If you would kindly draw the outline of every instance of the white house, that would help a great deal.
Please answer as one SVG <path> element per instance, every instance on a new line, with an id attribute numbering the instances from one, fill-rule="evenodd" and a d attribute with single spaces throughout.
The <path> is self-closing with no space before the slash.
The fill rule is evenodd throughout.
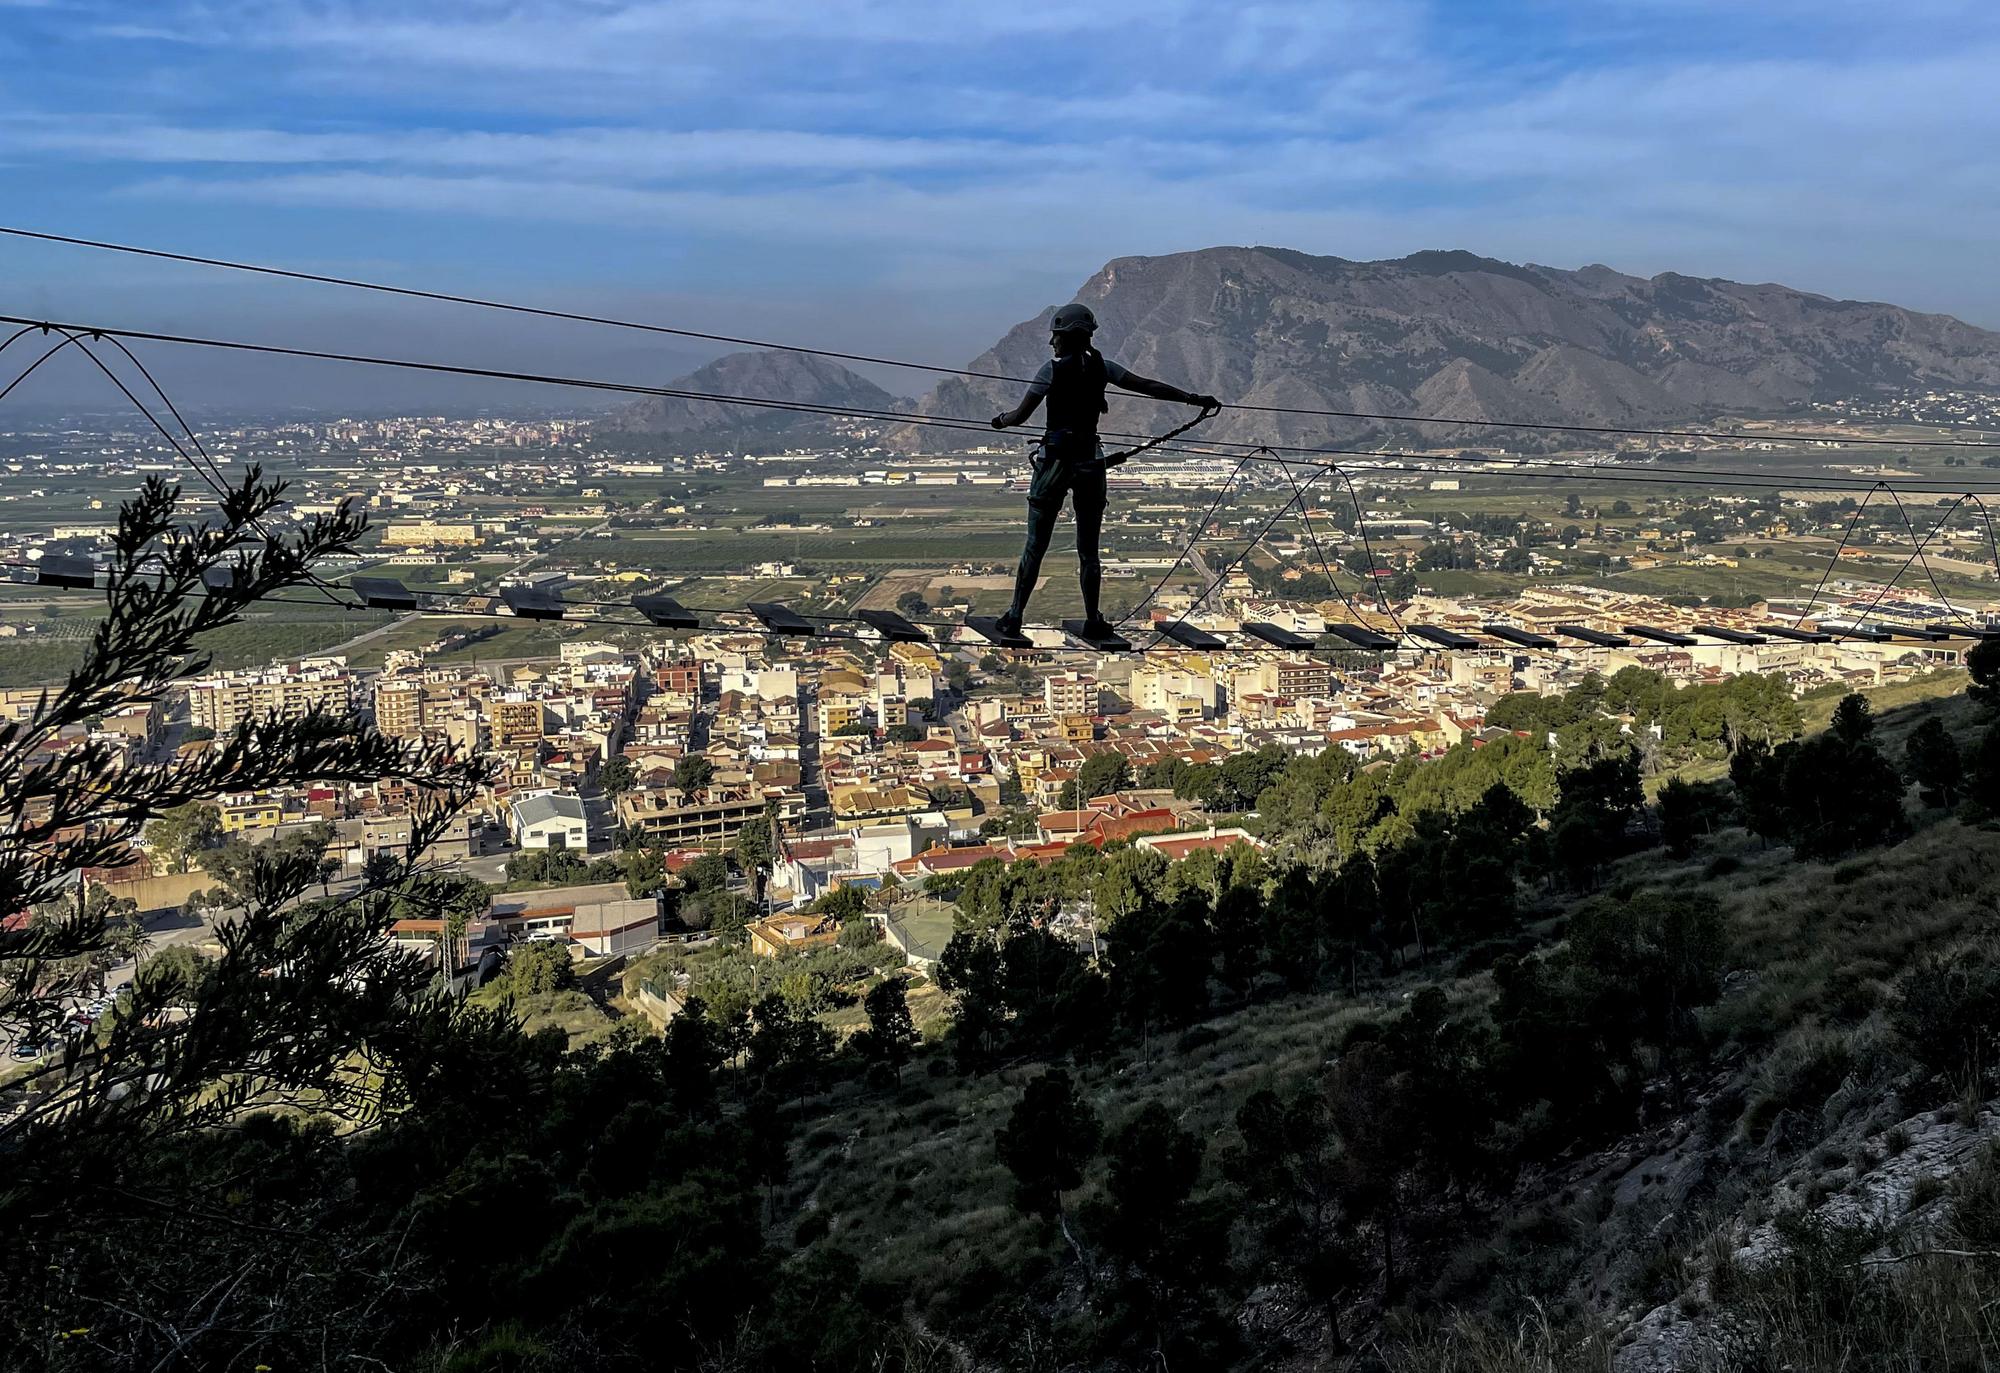
<path id="1" fill-rule="evenodd" d="M 510 830 L 515 843 L 522 848 L 563 848 L 580 853 L 588 852 L 589 838 L 586 814 L 582 801 L 574 794 L 550 792 L 513 802 L 510 806 Z"/>

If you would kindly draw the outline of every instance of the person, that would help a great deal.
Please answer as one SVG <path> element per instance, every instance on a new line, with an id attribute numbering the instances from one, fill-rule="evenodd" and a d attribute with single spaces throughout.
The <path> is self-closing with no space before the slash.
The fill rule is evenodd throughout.
<path id="1" fill-rule="evenodd" d="M 1090 344 L 1097 326 L 1091 309 L 1075 302 L 1055 310 L 1050 324 L 1052 359 L 1042 367 L 1015 408 L 992 417 L 992 428 L 1005 429 L 1023 424 L 1046 402 L 1045 431 L 1036 449 L 1029 489 L 1026 543 L 1017 569 L 1012 604 L 996 625 L 1005 636 L 1017 636 L 1066 495 L 1071 501 L 1076 519 L 1080 585 L 1085 610 L 1084 637 L 1105 639 L 1115 632 L 1100 611 L 1102 570 L 1099 542 L 1107 497 L 1107 464 L 1097 433 L 1098 417 L 1107 410 L 1106 385 L 1161 399 L 1212 409 L 1220 406 L 1213 396 L 1187 392 L 1166 383 L 1137 375 L 1103 356 Z"/>

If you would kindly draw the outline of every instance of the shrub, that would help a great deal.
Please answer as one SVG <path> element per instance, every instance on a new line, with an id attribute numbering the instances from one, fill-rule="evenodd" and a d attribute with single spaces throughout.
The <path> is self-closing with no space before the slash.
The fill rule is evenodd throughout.
<path id="1" fill-rule="evenodd" d="M 1992 943 L 1983 942 L 1954 951 L 1923 957 L 1899 980 L 1889 1019 L 1908 1056 L 1935 1076 L 1980 1085 L 1991 1077 L 1996 1064 L 1996 1037 L 2000 1037 L 2000 955 Z"/>
<path id="2" fill-rule="evenodd" d="M 1788 1112 L 1812 1112 L 1816 1117 L 1852 1070 L 1853 1058 L 1849 1037 L 1832 1030 L 1813 1028 L 1794 1031 L 1777 1045 L 1758 1070 L 1756 1094 L 1744 1119 L 1746 1132 L 1753 1141 L 1766 1142 L 1780 1116 Z"/>

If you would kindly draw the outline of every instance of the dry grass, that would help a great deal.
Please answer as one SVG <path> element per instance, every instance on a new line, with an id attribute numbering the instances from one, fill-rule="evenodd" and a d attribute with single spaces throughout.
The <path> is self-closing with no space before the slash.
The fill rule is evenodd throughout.
<path id="1" fill-rule="evenodd" d="M 1051 1228 L 1012 1209 L 1010 1177 L 995 1155 L 994 1137 L 1039 1064 L 971 1077 L 927 1072 L 928 1062 L 947 1063 L 936 1047 L 905 1072 L 901 1090 L 845 1085 L 835 1106 L 794 1149 L 794 1174 L 778 1209 L 787 1231 L 800 1215 L 824 1213 L 828 1237 L 860 1257 L 868 1274 L 909 1293 L 919 1314 L 963 1313 L 990 1298 L 995 1274 L 1014 1278 L 1060 1253 L 1063 1241 Z M 1393 1001 L 1328 994 L 1251 1004 L 1180 1037 L 1156 1037 L 1151 1062 L 1130 1050 L 1073 1070 L 1108 1128 L 1159 1099 L 1215 1150 L 1232 1130 L 1236 1108 L 1258 1088 L 1288 1083 L 1320 1066 L 1349 1026 L 1382 1013 Z M 1095 1182 L 1068 1198 L 1074 1206 L 1093 1199 Z"/>
<path id="2" fill-rule="evenodd" d="M 1979 1227 L 1964 1220 L 1995 1204 L 1996 1170 L 1989 1164 L 1964 1174 L 1953 1189 L 1953 1216 L 1937 1234 L 1923 1238 L 1887 1236 L 1869 1227 L 1795 1221 L 1788 1228 L 1788 1246 L 1778 1261 L 1753 1271 L 1731 1270 L 1726 1283 L 1717 1283 L 1723 1318 L 1715 1325 L 1721 1341 L 1701 1366 L 1705 1373 L 1771 1369 L 1837 1369 L 1863 1373 L 1899 1373 L 1903 1370 L 1945 1370 L 1983 1373 L 2000 1367 L 2000 1261 L 1977 1247 Z"/>
<path id="3" fill-rule="evenodd" d="M 1512 1325 L 1462 1312 L 1427 1327 L 1392 1332 L 1395 1343 L 1385 1351 L 1381 1366 L 1390 1373 L 1609 1373 L 1613 1366 L 1613 1346 L 1603 1331 L 1560 1324 L 1538 1311 Z"/>
<path id="4" fill-rule="evenodd" d="M 1742 869 L 1711 885 L 1727 910 L 1737 964 L 1760 972 L 1756 986 L 1723 1002 L 1708 1014 L 1709 1028 L 1727 1041 L 1744 1046 L 1765 1046 L 1800 1024 L 1856 1025 L 1881 1005 L 1889 983 L 1921 952 L 1946 947 L 1989 923 L 2000 892 L 2000 833 L 1944 819 L 1896 847 L 1869 851 L 1838 865 L 1791 862 L 1783 852 L 1744 855 Z"/>

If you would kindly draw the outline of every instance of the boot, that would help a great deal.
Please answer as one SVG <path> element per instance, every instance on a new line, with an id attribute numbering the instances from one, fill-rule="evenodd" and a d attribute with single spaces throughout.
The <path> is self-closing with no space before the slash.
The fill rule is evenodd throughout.
<path id="1" fill-rule="evenodd" d="M 999 623 L 1009 628 L 1009 632 L 1018 633 L 1025 616 L 1025 610 L 1039 577 L 1039 568 L 1028 566 L 1025 561 L 1018 569 L 1011 606 L 999 619 Z"/>
<path id="2" fill-rule="evenodd" d="M 1115 633 L 1115 629 L 1102 616 L 1100 608 L 1102 574 L 1100 567 L 1079 570 L 1079 579 L 1085 613 L 1084 628 L 1086 636 L 1092 638 L 1105 638 Z"/>

